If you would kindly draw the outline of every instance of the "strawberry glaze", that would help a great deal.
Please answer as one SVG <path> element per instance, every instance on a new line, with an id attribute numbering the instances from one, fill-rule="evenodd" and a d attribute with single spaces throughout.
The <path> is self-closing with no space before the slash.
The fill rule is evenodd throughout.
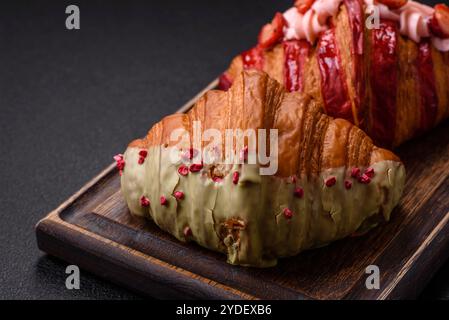
<path id="1" fill-rule="evenodd" d="M 331 116 L 345 119 L 353 123 L 353 116 L 351 103 L 349 99 L 348 90 L 340 55 L 336 42 L 335 29 L 333 28 L 324 32 L 320 37 L 318 41 L 317 58 L 321 76 L 321 89 L 326 113 Z"/>
<path id="2" fill-rule="evenodd" d="M 306 61 L 309 55 L 310 48 L 310 44 L 306 41 L 302 40 L 291 40 L 283 42 L 284 54 L 284 83 L 287 91 L 291 92 L 296 91 L 303 92 L 304 82 L 304 70 Z"/>
<path id="3" fill-rule="evenodd" d="M 395 135 L 396 119 L 397 87 L 397 73 L 398 55 L 397 50 L 399 33 L 397 23 L 389 20 L 382 20 L 379 29 L 373 29 L 372 34 L 372 48 L 370 80 L 372 89 L 371 122 L 371 137 L 380 145 L 386 147 L 392 147 Z"/>
<path id="4" fill-rule="evenodd" d="M 420 131 L 424 131 L 433 127 L 437 116 L 438 108 L 438 98 L 436 90 L 434 67 L 433 63 L 431 45 L 428 39 L 420 43 L 419 47 L 418 62 L 417 68 L 419 76 L 419 90 L 421 98 L 420 110 L 421 112 L 421 122 Z"/>

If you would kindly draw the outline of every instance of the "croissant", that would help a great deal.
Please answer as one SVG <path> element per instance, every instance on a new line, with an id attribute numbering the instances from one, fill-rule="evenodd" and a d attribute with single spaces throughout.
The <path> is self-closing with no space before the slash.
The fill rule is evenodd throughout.
<path id="1" fill-rule="evenodd" d="M 306 249 L 322 246 L 357 232 L 364 232 L 384 220 L 388 220 L 402 193 L 405 177 L 404 166 L 392 152 L 376 147 L 364 132 L 344 119 L 334 119 L 322 113 L 320 105 L 314 99 L 297 92 L 287 93 L 281 84 L 261 72 L 253 70 L 239 74 L 229 91 L 212 90 L 206 93 L 187 114 L 172 114 L 154 125 L 145 138 L 132 141 L 123 155 L 115 156 L 121 173 L 121 189 L 131 214 L 150 218 L 161 228 L 182 241 L 193 241 L 204 247 L 227 254 L 227 261 L 232 264 L 248 266 L 267 267 L 275 265 L 279 257 L 293 256 Z M 257 132 L 257 142 L 254 148 L 249 135 L 239 144 L 235 140 L 210 144 L 204 139 L 197 145 L 194 139 L 198 122 L 204 135 L 209 129 L 219 135 L 232 131 Z M 266 174 L 261 171 L 272 166 L 259 160 L 251 162 L 250 158 L 257 152 L 276 155 L 273 160 L 276 171 Z M 235 148 L 234 154 L 240 161 L 227 163 L 214 156 L 218 150 L 230 145 Z M 275 139 L 263 134 L 264 130 L 276 131 Z"/>
<path id="2" fill-rule="evenodd" d="M 262 28 L 257 46 L 234 58 L 229 68 L 220 78 L 220 87 L 226 90 L 235 78 L 245 69 L 256 69 L 265 71 L 273 78 L 285 85 L 287 90 L 303 92 L 311 96 L 323 106 L 323 111 L 330 116 L 346 119 L 361 128 L 380 146 L 392 148 L 430 129 L 449 117 L 449 8 L 441 4 L 432 8 L 414 1 L 397 0 L 298 0 L 295 6 L 283 14 L 277 13 L 273 21 Z M 379 18 L 378 25 L 374 24 L 376 16 Z"/>

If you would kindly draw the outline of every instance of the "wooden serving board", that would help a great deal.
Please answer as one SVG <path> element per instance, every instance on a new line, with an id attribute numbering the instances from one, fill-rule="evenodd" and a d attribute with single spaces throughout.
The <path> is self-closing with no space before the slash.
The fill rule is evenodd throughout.
<path id="1" fill-rule="evenodd" d="M 202 248 L 194 243 L 183 244 L 148 221 L 131 216 L 121 195 L 119 175 L 112 164 L 36 225 L 37 242 L 40 249 L 112 281 L 145 294 L 160 298 L 259 299 L 386 299 L 413 298 L 417 295 L 449 255 L 449 123 L 447 122 L 428 134 L 404 145 L 396 151 L 405 163 L 407 171 L 407 181 L 400 205 L 395 209 L 390 222 L 373 230 L 363 237 L 343 239 L 326 247 L 305 252 L 295 257 L 280 260 L 277 267 L 265 269 L 248 268 L 228 265 L 225 260 L 225 256 Z M 366 275 L 365 270 L 368 265 L 377 265 L 380 270 L 380 290 L 368 290 L 365 285 Z M 179 112 L 187 111 L 202 93 L 181 108 Z M 214 81 L 205 90 L 214 88 L 218 81 Z"/>

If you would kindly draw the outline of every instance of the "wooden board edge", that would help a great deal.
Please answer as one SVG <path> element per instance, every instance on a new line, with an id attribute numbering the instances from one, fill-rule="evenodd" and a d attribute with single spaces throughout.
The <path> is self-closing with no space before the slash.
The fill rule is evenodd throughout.
<path id="1" fill-rule="evenodd" d="M 39 249 L 49 254 L 60 258 L 68 262 L 73 263 L 84 269 L 110 281 L 144 294 L 159 298 L 220 299 L 238 299 L 253 300 L 258 298 L 251 295 L 219 283 L 145 254 L 95 234 L 64 221 L 59 217 L 58 212 L 54 211 L 48 216 L 40 221 L 36 227 L 36 238 Z M 134 262 L 130 269 L 125 267 L 130 260 Z M 176 283 L 170 282 L 174 278 Z"/>
<path id="2" fill-rule="evenodd" d="M 449 231 L 449 212 L 447 212 L 444 217 L 429 234 L 412 256 L 407 259 L 393 281 L 380 293 L 377 299 L 381 300 L 404 299 L 416 299 L 426 285 L 449 257 L 449 238 L 447 235 Z M 423 261 L 430 267 L 426 270 L 417 272 L 419 265 Z M 439 246 L 435 246 L 438 242 Z M 437 254 L 434 253 L 437 249 Z"/>
<path id="3" fill-rule="evenodd" d="M 61 204 L 54 210 L 49 213 L 43 218 L 35 224 L 35 230 L 37 230 L 38 226 L 44 221 L 48 219 L 54 219 L 55 216 L 59 216 L 59 213 L 66 209 L 85 193 L 99 181 L 113 170 L 115 169 L 115 163 L 112 163 L 102 171 L 95 177 L 88 182 L 83 186 L 76 192 Z"/>
<path id="4" fill-rule="evenodd" d="M 425 287 L 432 279 L 449 257 L 449 237 L 446 236 L 449 232 L 449 212 L 447 212 L 444 218 L 429 234 L 413 255 L 409 257 L 402 263 L 403 265 L 395 275 L 394 280 L 389 283 L 386 287 L 372 294 L 361 294 L 360 287 L 343 297 L 343 300 L 412 300 L 417 299 Z M 361 276 L 359 281 L 364 281 Z"/>

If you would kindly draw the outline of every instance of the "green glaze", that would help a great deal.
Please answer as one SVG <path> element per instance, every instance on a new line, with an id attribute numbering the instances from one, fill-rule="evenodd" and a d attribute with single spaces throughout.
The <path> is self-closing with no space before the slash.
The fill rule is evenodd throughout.
<path id="1" fill-rule="evenodd" d="M 321 246 L 350 235 L 358 230 L 372 227 L 371 219 L 381 211 L 385 220 L 389 220 L 392 209 L 397 205 L 404 185 L 405 171 L 401 162 L 384 161 L 373 164 L 375 175 L 370 184 L 362 184 L 349 177 L 348 170 L 343 167 L 324 170 L 320 175 L 313 178 L 299 177 L 294 185 L 290 179 L 271 176 L 260 176 L 258 165 L 228 165 L 224 171 L 228 172 L 221 182 L 214 182 L 209 176 L 210 166 L 205 165 L 201 171 L 182 176 L 177 171 L 181 163 L 172 163 L 169 156 L 171 148 L 157 147 L 150 147 L 144 164 L 138 165 L 138 148 L 128 148 L 124 155 L 126 165 L 121 180 L 122 192 L 132 214 L 150 218 L 161 228 L 174 236 L 181 241 L 194 241 L 207 248 L 227 254 L 227 261 L 232 264 L 248 266 L 267 267 L 276 265 L 278 258 L 295 255 L 304 250 Z M 242 224 L 232 232 L 225 227 L 225 222 L 233 218 Z M 296 198 L 293 193 L 295 186 L 304 188 L 304 198 Z M 324 181 L 331 176 L 336 176 L 337 182 L 333 187 L 326 187 Z M 140 204 L 140 198 L 144 195 L 152 202 L 148 208 L 143 208 Z M 237 170 L 241 175 L 238 184 L 233 183 L 231 174 Z M 286 207 L 293 211 L 293 216 L 290 220 L 285 217 L 283 211 Z M 185 195 L 184 199 L 178 200 L 172 195 L 176 191 L 182 191 Z M 345 189 L 344 184 L 345 179 L 351 180 L 353 184 L 350 190 Z M 168 206 L 161 206 L 160 196 L 165 196 L 168 200 Z M 188 225 L 193 233 L 186 237 L 183 232 Z"/>

